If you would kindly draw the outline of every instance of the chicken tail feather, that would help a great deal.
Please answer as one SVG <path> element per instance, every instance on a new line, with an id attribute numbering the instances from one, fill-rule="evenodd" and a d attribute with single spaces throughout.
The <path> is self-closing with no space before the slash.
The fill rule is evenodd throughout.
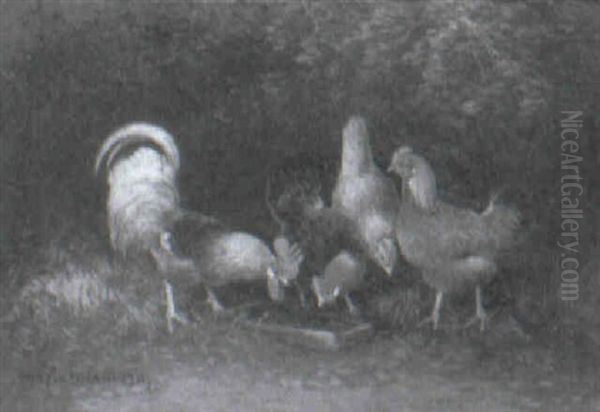
<path id="1" fill-rule="evenodd" d="M 495 241 L 497 249 L 503 249 L 511 245 L 515 237 L 515 233 L 520 225 L 521 219 L 521 214 L 515 207 L 503 204 L 498 202 L 498 195 L 494 194 L 490 203 L 482 215 L 490 233 L 491 233 Z"/>
<path id="2" fill-rule="evenodd" d="M 123 254 L 127 254 L 129 250 L 140 252 L 146 252 L 157 246 L 158 236 L 168 228 L 168 215 L 177 211 L 179 206 L 179 197 L 175 180 L 179 165 L 179 152 L 173 137 L 162 127 L 147 123 L 139 122 L 126 125 L 114 132 L 105 140 L 96 157 L 95 166 L 96 176 L 103 172 L 107 175 L 109 193 L 107 199 L 108 225 L 113 248 Z"/>
<path id="3" fill-rule="evenodd" d="M 158 126 L 147 123 L 139 122 L 137 123 L 131 123 L 119 129 L 110 135 L 104 142 L 97 155 L 94 169 L 97 176 L 102 169 L 109 170 L 119 154 L 128 148 L 144 145 L 150 145 L 154 147 L 163 154 L 176 171 L 179 167 L 179 153 L 173 137 L 164 129 Z"/>

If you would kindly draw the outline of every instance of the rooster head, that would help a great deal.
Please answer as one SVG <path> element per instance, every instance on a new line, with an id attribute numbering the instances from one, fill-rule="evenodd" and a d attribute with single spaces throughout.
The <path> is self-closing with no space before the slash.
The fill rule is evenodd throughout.
<path id="1" fill-rule="evenodd" d="M 427 161 L 422 157 L 414 153 L 410 147 L 404 146 L 397 149 L 394 153 L 388 168 L 388 172 L 397 174 L 403 179 L 403 196 L 410 196 L 416 205 L 425 210 L 431 211 L 434 207 L 437 199 L 437 189 L 435 176 L 431 167 Z"/>

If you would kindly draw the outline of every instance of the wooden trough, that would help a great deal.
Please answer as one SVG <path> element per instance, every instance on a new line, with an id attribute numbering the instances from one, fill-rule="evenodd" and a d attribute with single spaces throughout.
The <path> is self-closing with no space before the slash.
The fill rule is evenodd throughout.
<path id="1" fill-rule="evenodd" d="M 266 323 L 253 321 L 243 321 L 242 324 L 247 327 L 273 335 L 292 344 L 305 346 L 313 349 L 328 350 L 338 350 L 359 342 L 363 342 L 369 339 L 373 333 L 373 329 L 371 324 L 367 322 L 348 326 L 347 328 L 325 329 L 313 329 L 306 327 L 299 327 Z"/>
<path id="2" fill-rule="evenodd" d="M 239 321 L 240 325 L 246 328 L 262 332 L 282 340 L 287 343 L 320 350 L 339 350 L 370 339 L 374 330 L 370 322 L 345 320 L 336 317 L 330 317 L 314 312 L 300 314 L 296 313 L 287 313 L 263 308 L 258 312 L 254 310 L 246 311 Z"/>

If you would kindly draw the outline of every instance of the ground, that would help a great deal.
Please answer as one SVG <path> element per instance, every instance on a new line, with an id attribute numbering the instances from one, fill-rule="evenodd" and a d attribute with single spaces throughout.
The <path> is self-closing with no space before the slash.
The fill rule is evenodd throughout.
<path id="1" fill-rule="evenodd" d="M 584 345 L 574 346 L 572 340 L 550 343 L 547 339 L 506 332 L 508 320 L 497 321 L 489 332 L 460 331 L 447 328 L 435 332 L 425 329 L 406 331 L 381 329 L 369 340 L 341 350 L 312 350 L 245 327 L 233 320 L 208 316 L 192 326 L 178 329 L 173 336 L 163 335 L 149 343 L 116 342 L 109 360 L 65 355 L 57 361 L 58 368 L 41 370 L 28 376 L 21 373 L 3 377 L 2 410 L 85 411 L 454 411 L 600 411 L 600 379 L 597 375 L 597 347 Z M 69 375 L 73 370 L 86 371 L 85 362 L 94 367 L 118 372 L 110 380 L 87 375 L 76 382 Z M 34 358 L 29 365 L 39 365 Z"/>

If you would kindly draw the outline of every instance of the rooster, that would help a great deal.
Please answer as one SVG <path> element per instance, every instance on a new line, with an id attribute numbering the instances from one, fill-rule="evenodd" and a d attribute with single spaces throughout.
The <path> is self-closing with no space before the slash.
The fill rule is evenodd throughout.
<path id="1" fill-rule="evenodd" d="M 350 118 L 343 131 L 342 163 L 338 178 L 332 194 L 332 206 L 357 224 L 361 235 L 368 248 L 370 258 L 389 275 L 392 275 L 398 256 L 395 235 L 395 216 L 400 201 L 393 181 L 382 173 L 374 163 L 365 122 L 363 118 L 355 116 Z"/>
<path id="2" fill-rule="evenodd" d="M 500 252 L 509 247 L 514 242 L 515 232 L 520 222 L 520 214 L 516 209 L 498 203 L 495 195 L 482 213 L 453 206 L 440 200 L 437 195 L 436 179 L 431 166 L 424 158 L 416 154 L 408 147 L 401 147 L 394 152 L 388 170 L 402 177 L 402 201 L 398 211 L 396 233 L 400 252 L 408 262 L 421 269 L 424 281 L 436 290 L 436 297 L 432 315 L 424 321 L 432 321 L 434 330 L 438 327 L 440 310 L 444 294 L 462 289 L 470 284 L 475 285 L 476 295 L 476 314 L 468 324 L 479 321 L 481 330 L 485 329 L 488 318 L 481 301 L 481 286 L 493 278 L 497 272 L 496 261 Z"/>
<path id="3" fill-rule="evenodd" d="M 114 250 L 124 256 L 141 253 L 147 253 L 158 248 L 160 234 L 169 229 L 171 218 L 179 208 L 179 196 L 176 184 L 176 179 L 180 164 L 178 149 L 172 136 L 161 127 L 146 123 L 132 123 L 117 130 L 105 140 L 96 157 L 95 168 L 96 175 L 106 170 L 108 186 L 107 213 L 111 244 Z"/>
<path id="4" fill-rule="evenodd" d="M 175 256 L 167 241 L 179 233 L 180 226 L 191 220 L 196 227 L 201 224 L 212 229 L 220 225 L 215 219 L 196 213 L 187 212 L 181 209 L 176 181 L 180 163 L 178 149 L 172 136 L 163 128 L 147 123 L 131 123 L 117 130 L 106 139 L 97 154 L 95 165 L 95 174 L 106 173 L 108 186 L 107 213 L 111 244 L 114 251 L 126 258 L 149 255 L 165 278 L 164 284 L 166 297 L 167 327 L 171 332 L 173 320 L 185 323 L 185 318 L 175 310 L 172 288 L 167 279 L 175 273 L 197 270 L 199 266 L 210 265 L 210 261 L 200 263 L 187 256 Z M 253 253 L 257 254 L 256 259 L 271 263 L 270 253 L 258 239 L 237 233 L 237 237 L 232 235 L 232 246 L 226 251 L 231 259 L 253 259 Z M 272 297 L 277 298 L 278 293 L 277 284 L 271 281 Z M 213 237 L 208 242 L 214 239 L 217 245 L 222 245 L 222 239 Z"/>
<path id="5" fill-rule="evenodd" d="M 108 185 L 107 214 L 111 245 L 114 251 L 126 259 L 148 255 L 156 261 L 163 252 L 160 243 L 160 237 L 170 229 L 173 217 L 180 207 L 178 190 L 176 180 L 180 164 L 179 151 L 172 136 L 164 128 L 148 123 L 138 122 L 128 124 L 112 133 L 103 143 L 96 157 L 95 166 L 96 175 L 106 172 Z M 164 283 L 167 303 L 167 324 L 170 332 L 173 320 L 185 322 L 185 318 L 174 311 L 172 289 L 166 279 Z"/>

